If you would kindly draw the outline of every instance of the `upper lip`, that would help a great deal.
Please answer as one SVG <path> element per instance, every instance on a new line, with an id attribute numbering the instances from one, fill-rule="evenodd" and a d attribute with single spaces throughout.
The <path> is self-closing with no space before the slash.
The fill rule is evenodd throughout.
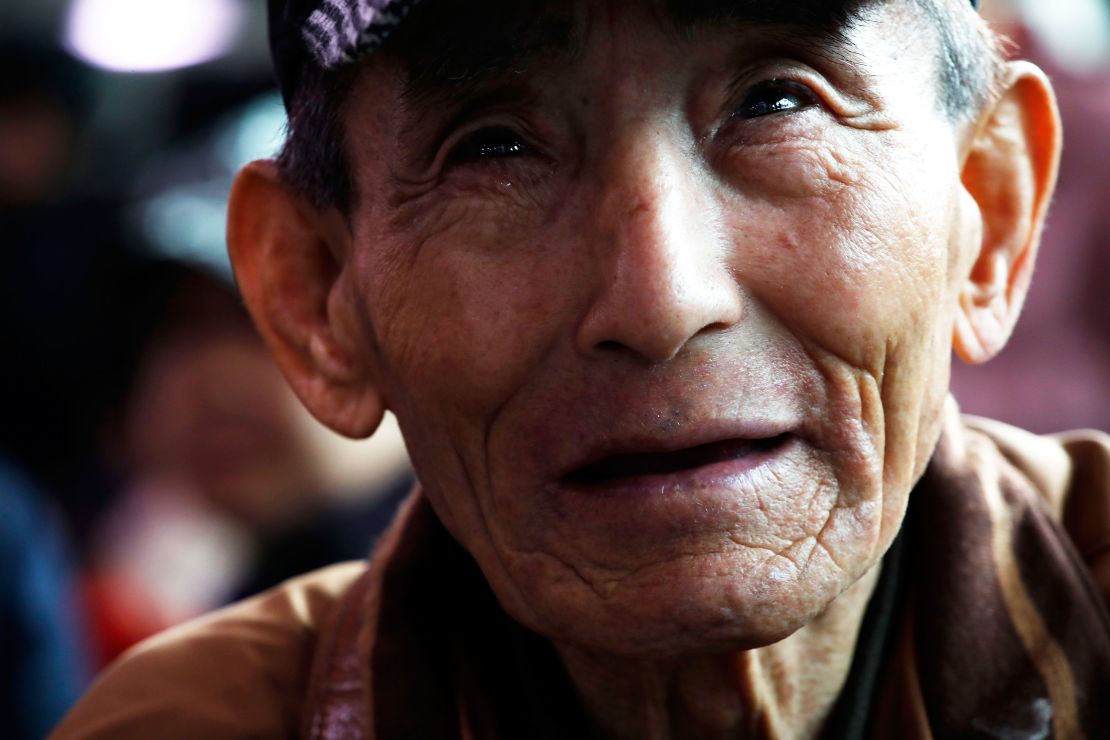
<path id="1" fill-rule="evenodd" d="M 565 481 L 581 476 L 592 467 L 611 459 L 627 456 L 662 454 L 681 452 L 717 443 L 769 440 L 793 432 L 796 428 L 790 424 L 767 422 L 722 422 L 695 426 L 685 425 L 678 431 L 656 435 L 640 433 L 625 436 L 613 435 L 587 444 L 564 470 L 561 478 Z"/>

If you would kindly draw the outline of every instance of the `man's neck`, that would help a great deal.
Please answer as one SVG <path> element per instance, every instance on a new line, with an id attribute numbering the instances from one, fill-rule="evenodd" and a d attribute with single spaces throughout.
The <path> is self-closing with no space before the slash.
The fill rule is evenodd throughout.
<path id="1" fill-rule="evenodd" d="M 585 707 L 604 736 L 616 740 L 631 738 L 650 740 L 767 737 L 814 738 L 819 733 L 849 675 L 861 624 L 879 575 L 878 565 L 837 599 L 822 615 L 784 640 L 761 648 L 718 655 L 698 656 L 688 660 L 648 661 L 600 655 L 561 645 L 556 647 Z"/>

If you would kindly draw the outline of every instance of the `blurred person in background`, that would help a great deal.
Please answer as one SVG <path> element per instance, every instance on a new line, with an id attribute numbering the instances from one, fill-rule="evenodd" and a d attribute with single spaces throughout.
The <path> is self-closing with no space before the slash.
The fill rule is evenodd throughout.
<path id="1" fill-rule="evenodd" d="M 387 482 L 396 489 L 343 507 L 326 497 L 325 465 L 306 430 L 307 417 L 297 405 L 231 286 L 197 268 L 171 261 L 156 261 L 138 268 L 128 281 L 126 311 L 116 326 L 132 357 L 119 405 L 106 437 L 107 466 L 118 483 L 117 497 L 92 536 L 87 589 L 102 664 L 145 636 L 308 570 L 342 560 L 364 557 L 408 484 L 405 474 Z"/>

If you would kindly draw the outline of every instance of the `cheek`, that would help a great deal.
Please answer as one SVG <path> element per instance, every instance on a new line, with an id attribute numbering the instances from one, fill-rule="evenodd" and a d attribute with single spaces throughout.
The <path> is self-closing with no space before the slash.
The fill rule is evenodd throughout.
<path id="1" fill-rule="evenodd" d="M 426 220 L 380 244 L 362 267 L 362 297 L 377 346 L 381 370 L 398 414 L 418 417 L 483 428 L 517 392 L 549 350 L 556 335 L 556 322 L 568 300 L 565 287 L 571 268 L 557 258 L 558 247 L 532 230 L 492 218 L 488 207 L 444 206 L 431 223 Z"/>
<path id="2" fill-rule="evenodd" d="M 812 133 L 782 136 L 774 140 L 746 144 L 729 152 L 722 167 L 729 173 L 728 182 L 738 193 L 757 194 L 762 198 L 778 203 L 795 200 L 832 198 L 845 189 L 858 186 L 864 174 L 864 163 L 846 153 L 826 138 L 814 138 Z"/>
<path id="3" fill-rule="evenodd" d="M 749 197 L 735 207 L 734 233 L 748 233 L 742 261 L 733 266 L 757 296 L 803 340 L 816 344 L 858 368 L 877 368 L 890 346 L 919 338 L 937 318 L 938 309 L 949 301 L 949 233 L 952 194 L 941 185 L 955 181 L 955 173 L 941 165 L 926 166 L 894 144 L 867 148 L 831 137 L 828 143 L 806 141 L 777 149 L 767 161 L 777 163 L 753 178 L 771 196 L 754 203 Z M 913 182 L 903 177 L 901 172 L 917 172 Z"/>
<path id="4" fill-rule="evenodd" d="M 742 195 L 733 210 L 732 232 L 744 236 L 734 268 L 751 292 L 803 347 L 816 369 L 823 409 L 813 433 L 831 457 L 845 497 L 883 495 L 887 537 L 913 482 L 928 456 L 945 391 L 956 281 L 951 257 L 958 176 L 954 161 L 924 161 L 916 151 L 946 151 L 938 140 L 933 147 L 906 140 L 906 133 L 882 133 L 866 146 L 831 135 L 827 146 L 808 142 L 779 150 L 777 169 L 758 176 L 772 196 L 759 201 Z"/>

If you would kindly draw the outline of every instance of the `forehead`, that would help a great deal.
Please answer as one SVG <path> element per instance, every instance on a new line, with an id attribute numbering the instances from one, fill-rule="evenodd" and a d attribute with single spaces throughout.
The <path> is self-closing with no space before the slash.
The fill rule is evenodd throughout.
<path id="1" fill-rule="evenodd" d="M 478 77 L 507 72 L 520 73 L 581 51 L 593 23 L 617 23 L 634 13 L 651 17 L 660 30 L 681 39 L 691 39 L 705 33 L 754 26 L 777 27 L 781 32 L 834 50 L 849 47 L 848 31 L 877 6 L 906 4 L 897 0 L 652 0 L 538 0 L 526 4 L 513 0 L 478 0 L 469 3 L 425 2 L 418 5 L 382 50 L 385 56 L 401 62 L 412 87 L 419 91 L 455 86 Z"/>

